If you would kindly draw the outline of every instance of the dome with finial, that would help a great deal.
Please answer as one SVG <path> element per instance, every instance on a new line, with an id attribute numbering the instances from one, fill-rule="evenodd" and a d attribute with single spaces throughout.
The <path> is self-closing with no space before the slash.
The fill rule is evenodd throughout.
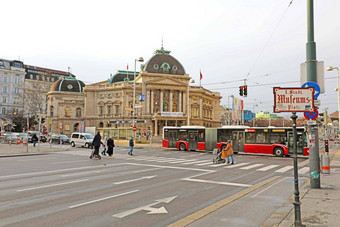
<path id="1" fill-rule="evenodd" d="M 85 86 L 85 85 L 86 84 L 72 76 L 61 76 L 57 81 L 52 84 L 50 91 L 50 93 L 61 92 L 80 93 L 82 93 Z"/>
<path id="2" fill-rule="evenodd" d="M 164 50 L 163 45 L 162 45 L 161 49 L 154 52 L 155 55 L 148 60 L 145 65 L 142 71 L 145 71 L 149 73 L 169 74 L 180 75 L 186 75 L 185 70 L 181 63 L 175 58 L 169 54 L 171 51 Z"/>

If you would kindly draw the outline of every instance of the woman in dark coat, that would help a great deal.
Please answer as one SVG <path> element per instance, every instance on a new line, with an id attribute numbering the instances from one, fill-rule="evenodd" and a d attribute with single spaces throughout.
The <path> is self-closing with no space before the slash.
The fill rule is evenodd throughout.
<path id="1" fill-rule="evenodd" d="M 94 150 L 94 154 L 97 158 L 99 155 L 99 148 L 102 143 L 101 140 L 101 136 L 99 132 L 95 135 L 95 136 L 92 143 L 95 149 Z"/>
<path id="2" fill-rule="evenodd" d="M 107 141 L 107 148 L 108 146 L 107 154 L 110 156 L 114 155 L 113 154 L 113 147 L 115 147 L 113 138 L 111 136 Z"/>

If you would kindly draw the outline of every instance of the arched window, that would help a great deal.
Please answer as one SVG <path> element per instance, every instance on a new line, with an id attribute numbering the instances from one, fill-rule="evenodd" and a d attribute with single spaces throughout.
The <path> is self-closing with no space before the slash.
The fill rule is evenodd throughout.
<path id="1" fill-rule="evenodd" d="M 81 117 L 82 115 L 82 111 L 80 107 L 79 106 L 76 110 L 76 117 Z"/>
<path id="2" fill-rule="evenodd" d="M 54 107 L 52 106 L 50 106 L 50 116 L 53 117 L 54 113 Z"/>
<path id="3" fill-rule="evenodd" d="M 104 127 L 104 123 L 102 122 L 100 122 L 99 125 L 100 128 L 103 128 Z"/>

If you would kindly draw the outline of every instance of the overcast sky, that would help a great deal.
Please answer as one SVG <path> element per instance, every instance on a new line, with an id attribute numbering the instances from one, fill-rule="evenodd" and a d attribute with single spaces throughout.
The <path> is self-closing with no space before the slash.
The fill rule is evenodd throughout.
<path id="1" fill-rule="evenodd" d="M 160 48 L 163 36 L 165 50 L 171 50 L 171 55 L 180 61 L 189 75 L 199 84 L 199 73 L 201 69 L 203 76 L 202 85 L 208 89 L 219 92 L 223 97 L 221 104 L 227 105 L 228 97 L 233 95 L 239 99 L 238 88 L 247 78 L 248 90 L 248 97 L 244 98 L 245 108 L 257 111 L 261 110 L 272 112 L 274 100 L 273 87 L 300 87 L 300 64 L 306 61 L 307 23 L 307 0 L 301 0 L 289 0 L 194 0 L 174 0 L 170 1 L 152 0 L 137 1 L 133 0 L 115 1 L 111 0 L 60 0 L 56 1 L 40 0 L 25 0 L 9 1 L 1 0 L 1 39 L 0 58 L 12 60 L 20 58 L 26 64 L 66 71 L 70 67 L 73 74 L 86 83 L 102 81 L 107 79 L 118 70 L 126 70 L 127 63 L 132 71 L 134 67 L 134 59 L 142 56 L 146 61 L 152 57 L 155 50 Z M 320 95 L 321 104 L 320 111 L 327 107 L 330 113 L 338 109 L 338 93 L 334 90 L 337 86 L 337 71 L 327 72 L 326 67 L 330 65 L 335 67 L 340 66 L 340 0 L 314 0 L 315 39 L 317 50 L 317 61 L 325 61 L 325 94 Z"/>

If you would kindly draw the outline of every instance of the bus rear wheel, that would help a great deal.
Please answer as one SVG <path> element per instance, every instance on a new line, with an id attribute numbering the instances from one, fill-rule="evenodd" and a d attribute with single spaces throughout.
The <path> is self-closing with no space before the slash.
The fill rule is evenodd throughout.
<path id="1" fill-rule="evenodd" d="M 184 151 L 186 150 L 186 147 L 184 143 L 181 143 L 179 146 L 179 150 Z"/>
<path id="2" fill-rule="evenodd" d="M 284 153 L 282 148 L 277 147 L 277 148 L 274 149 L 274 155 L 277 157 L 282 157 Z"/>

